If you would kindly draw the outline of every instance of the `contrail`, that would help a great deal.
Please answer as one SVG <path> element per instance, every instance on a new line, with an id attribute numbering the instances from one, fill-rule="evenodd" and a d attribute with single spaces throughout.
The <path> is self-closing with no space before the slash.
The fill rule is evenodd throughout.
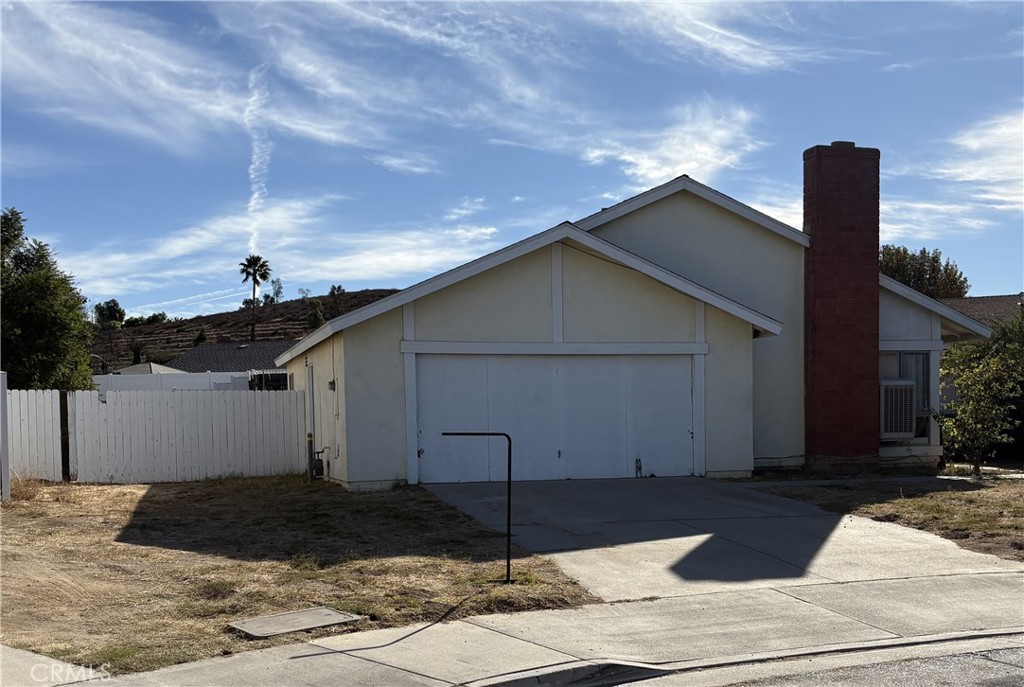
<path id="1" fill-rule="evenodd" d="M 255 253 L 258 233 L 255 217 L 262 207 L 267 193 L 267 181 L 269 173 L 271 154 L 273 146 L 269 139 L 266 128 L 261 125 L 262 111 L 268 100 L 269 94 L 265 76 L 268 65 L 264 63 L 250 70 L 248 80 L 249 96 L 243 117 L 244 128 L 252 140 L 251 158 L 248 170 L 251 193 L 247 208 L 252 225 L 249 247 L 250 253 Z"/>

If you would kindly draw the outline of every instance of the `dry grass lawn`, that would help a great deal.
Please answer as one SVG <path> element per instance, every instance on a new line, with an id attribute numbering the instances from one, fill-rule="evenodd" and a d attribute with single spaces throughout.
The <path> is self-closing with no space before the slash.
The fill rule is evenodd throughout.
<path id="1" fill-rule="evenodd" d="M 826 510 L 837 513 L 849 513 L 924 530 L 955 541 L 963 548 L 1011 560 L 1024 561 L 1024 479 L 984 478 L 956 480 L 899 481 L 883 480 L 821 486 L 800 486 L 796 483 L 782 487 L 766 488 L 770 493 L 810 502 Z"/>
<path id="2" fill-rule="evenodd" d="M 513 564 L 514 585 L 493 584 L 504 577 L 504 537 L 485 528 L 420 488 L 407 487 L 384 493 L 354 494 L 323 482 L 308 485 L 300 478 L 253 478 L 182 484 L 133 485 L 15 484 L 15 501 L 2 507 L 3 560 L 0 569 L 0 627 L 3 643 L 84 665 L 103 666 L 112 673 L 148 670 L 176 663 L 326 635 L 486 613 L 567 607 L 598 601 L 543 558 L 515 550 Z M 314 606 L 321 605 L 366 616 L 357 623 L 259 641 L 245 639 L 225 628 L 229 621 Z"/>

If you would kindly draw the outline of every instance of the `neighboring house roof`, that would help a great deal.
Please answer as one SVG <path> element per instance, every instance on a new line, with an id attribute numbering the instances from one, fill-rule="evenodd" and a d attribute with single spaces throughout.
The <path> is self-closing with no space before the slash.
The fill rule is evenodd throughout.
<path id="1" fill-rule="evenodd" d="M 532 252 L 547 245 L 562 241 L 575 245 L 644 274 L 669 287 L 746 321 L 762 334 L 777 335 L 782 331 L 782 323 L 706 288 L 582 230 L 573 223 L 564 222 L 557 226 L 429 279 L 369 305 L 341 316 L 330 321 L 277 357 L 276 364 L 282 365 L 338 332 Z"/>
<path id="2" fill-rule="evenodd" d="M 295 344 L 294 340 L 262 341 L 219 343 L 204 343 L 181 353 L 167 364 L 177 371 L 196 372 L 246 372 L 252 370 L 264 371 L 277 369 L 273 359 Z"/>
<path id="3" fill-rule="evenodd" d="M 939 299 L 941 303 L 961 313 L 990 326 L 1009 321 L 1020 315 L 1024 312 L 1024 293 L 1019 294 Z"/>
<path id="4" fill-rule="evenodd" d="M 632 197 L 575 222 L 576 226 L 588 232 L 597 227 L 681 191 L 686 191 L 797 243 L 805 247 L 810 246 L 810 237 L 800 230 L 788 225 L 684 175 Z"/>
<path id="5" fill-rule="evenodd" d="M 180 373 L 182 370 L 150 362 L 146 362 L 132 365 L 121 369 L 115 370 L 114 374 L 130 375 L 131 374 L 151 374 L 174 373 Z"/>
<path id="6" fill-rule="evenodd" d="M 980 322 L 937 300 L 931 298 L 885 275 L 879 274 L 880 287 L 905 298 L 922 307 L 939 315 L 942 320 L 943 333 L 942 340 L 948 342 L 968 339 L 983 338 L 989 338 L 992 334 L 991 328 Z"/>

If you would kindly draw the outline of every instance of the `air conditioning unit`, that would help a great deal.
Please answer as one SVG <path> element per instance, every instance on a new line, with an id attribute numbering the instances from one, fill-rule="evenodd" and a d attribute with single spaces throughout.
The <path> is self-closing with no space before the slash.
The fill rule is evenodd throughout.
<path id="1" fill-rule="evenodd" d="M 914 438 L 916 426 L 915 399 L 915 383 L 911 380 L 886 380 L 881 382 L 880 393 L 881 439 L 903 439 Z"/>

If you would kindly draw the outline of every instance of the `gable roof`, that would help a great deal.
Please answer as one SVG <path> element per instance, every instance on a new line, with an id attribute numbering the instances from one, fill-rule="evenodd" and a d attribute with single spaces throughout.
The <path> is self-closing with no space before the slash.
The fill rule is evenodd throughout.
<path id="1" fill-rule="evenodd" d="M 726 210 L 742 217 L 777 234 L 806 247 L 810 246 L 810 237 L 802 231 L 773 218 L 712 188 L 683 175 L 657 187 L 648 190 L 575 222 L 576 226 L 588 232 L 606 223 L 681 191 L 686 191 Z"/>
<path id="2" fill-rule="evenodd" d="M 131 365 L 114 371 L 113 374 L 131 375 L 134 374 L 151 374 L 174 373 L 180 373 L 182 370 L 151 362 L 144 362 Z"/>
<path id="3" fill-rule="evenodd" d="M 374 303 L 331 320 L 277 357 L 275 362 L 282 366 L 292 359 L 338 332 L 474 276 L 551 244 L 559 242 L 578 245 L 617 263 L 642 273 L 669 287 L 746 321 L 762 334 L 778 335 L 783 327 L 778 321 L 736 302 L 582 230 L 573 223 L 564 223 L 424 281 Z"/>
<path id="4" fill-rule="evenodd" d="M 1020 294 L 938 299 L 941 303 L 973 319 L 991 326 L 1012 320 L 1024 312 L 1024 293 Z"/>
<path id="5" fill-rule="evenodd" d="M 194 372 L 246 372 L 252 370 L 266 370 L 277 369 L 273 359 L 295 344 L 294 340 L 260 341 L 219 343 L 204 343 L 183 352 L 166 364 L 177 371 Z"/>
<path id="6" fill-rule="evenodd" d="M 943 331 L 943 341 L 955 341 L 982 338 L 989 338 L 992 334 L 992 329 L 980 322 L 885 275 L 879 274 L 879 283 L 881 287 L 939 315 L 942 319 Z"/>

